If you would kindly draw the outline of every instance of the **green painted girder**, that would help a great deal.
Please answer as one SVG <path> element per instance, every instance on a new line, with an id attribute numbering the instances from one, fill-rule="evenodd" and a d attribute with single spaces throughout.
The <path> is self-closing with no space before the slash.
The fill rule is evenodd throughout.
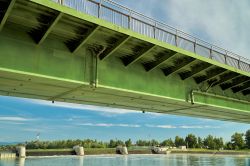
<path id="1" fill-rule="evenodd" d="M 13 8 L 16 1 L 17 0 L 10 0 L 9 3 L 9 4 L 6 11 L 5 12 L 1 20 L 0 25 L 0 32 L 2 30 L 7 20 L 7 19 L 9 16 Z"/>
<path id="2" fill-rule="evenodd" d="M 250 78 L 245 76 L 241 76 L 241 77 L 233 79 L 231 83 L 227 83 L 220 85 L 223 91 L 224 90 L 225 90 L 236 87 L 249 81 L 250 81 Z"/>
<path id="3" fill-rule="evenodd" d="M 173 52 L 175 51 L 170 51 L 169 53 L 163 56 L 155 61 L 147 63 L 148 64 L 144 64 L 144 67 L 147 72 L 151 71 L 155 69 L 160 66 L 166 62 L 171 58 L 172 58 L 178 54 L 179 53 Z"/>
<path id="4" fill-rule="evenodd" d="M 128 67 L 128 66 L 133 64 L 143 57 L 144 56 L 149 53 L 158 46 L 156 45 L 153 45 L 149 46 L 143 49 L 137 54 L 131 57 L 123 59 L 124 65 Z"/>
<path id="5" fill-rule="evenodd" d="M 47 28 L 47 30 L 46 30 L 42 33 L 40 38 L 36 41 L 39 46 L 43 41 L 44 43 L 44 41 L 50 33 L 54 27 L 59 21 L 62 17 L 63 15 L 63 13 L 59 12 L 50 22 Z"/>
<path id="6" fill-rule="evenodd" d="M 250 89 L 248 89 L 243 91 L 242 90 L 243 95 L 247 96 L 248 95 L 250 94 Z"/>
<path id="7" fill-rule="evenodd" d="M 116 51 L 121 47 L 127 42 L 128 42 L 128 40 L 132 37 L 128 36 L 126 36 L 116 42 L 113 47 L 107 49 L 107 51 L 103 51 L 105 52 L 99 56 L 100 60 L 104 60 L 114 53 Z"/>
<path id="8" fill-rule="evenodd" d="M 68 90 L 56 95 L 57 96 L 53 96 L 46 99 L 48 100 L 51 101 L 54 101 L 64 96 L 72 93 L 79 90 L 87 85 L 84 84 L 82 85 L 78 86 L 72 89 Z"/>
<path id="9" fill-rule="evenodd" d="M 208 71 L 207 70 L 207 74 L 206 76 L 196 77 L 194 78 L 197 84 L 203 83 L 204 82 L 215 78 L 225 73 L 225 72 L 229 72 L 225 69 L 221 68 L 215 68 L 213 69 L 212 69 Z"/>
<path id="10" fill-rule="evenodd" d="M 196 65 L 197 66 L 192 67 L 191 71 L 180 73 L 179 74 L 182 80 L 184 80 L 194 76 L 204 71 L 205 70 L 206 70 L 213 66 L 213 65 L 208 63 L 202 62 Z"/>
<path id="11" fill-rule="evenodd" d="M 86 35 L 85 34 L 83 38 L 78 39 L 76 43 L 75 42 L 71 43 L 73 42 L 69 42 L 67 43 L 68 47 L 72 53 L 76 53 L 83 45 L 87 43 L 92 36 L 99 30 L 100 26 L 98 25 L 97 25 L 94 27 L 90 30 L 89 29 Z"/>
<path id="12" fill-rule="evenodd" d="M 235 69 L 234 67 L 223 64 L 214 60 L 210 59 L 207 58 L 183 49 L 157 40 L 138 33 L 119 26 L 106 21 L 87 14 L 78 12 L 74 9 L 69 8 L 48 0 L 29 0 L 32 2 L 48 7 L 52 8 L 58 11 L 60 11 L 77 18 L 99 25 L 108 29 L 111 29 L 126 35 L 135 37 L 136 38 L 143 41 L 146 41 L 151 44 L 157 45 L 161 47 L 171 49 L 169 50 L 175 51 L 188 56 L 193 57 L 199 60 L 207 62 L 214 65 L 219 66 L 238 73 L 245 75 L 250 76 L 248 72 L 241 70 Z"/>
<path id="13" fill-rule="evenodd" d="M 175 63 L 175 66 L 165 69 L 162 69 L 164 73 L 165 76 L 168 76 L 172 74 L 176 73 L 185 67 L 192 64 L 192 63 L 196 62 L 196 59 L 188 57 L 185 58 L 182 59 L 182 61 L 181 59 L 179 63 L 178 61 L 176 65 Z"/>
<path id="14" fill-rule="evenodd" d="M 212 87 L 219 85 L 220 85 L 229 81 L 234 80 L 232 79 L 236 78 L 240 76 L 240 74 L 234 72 L 230 72 L 225 74 L 224 74 L 221 76 L 220 77 L 219 81 L 218 81 L 211 86 Z"/>
<path id="15" fill-rule="evenodd" d="M 250 88 L 250 81 L 249 81 L 245 83 L 241 86 L 233 87 L 232 90 L 235 94 L 236 93 L 241 92 Z"/>
<path id="16" fill-rule="evenodd" d="M 40 13 L 38 14 L 37 18 L 36 18 L 39 25 L 37 26 L 32 27 L 32 31 L 31 29 L 28 33 L 31 37 L 36 43 L 38 45 L 39 45 L 44 42 L 44 41 L 50 33 L 54 27 L 61 18 L 63 14 L 64 13 L 56 12 L 52 12 L 44 14 Z"/>

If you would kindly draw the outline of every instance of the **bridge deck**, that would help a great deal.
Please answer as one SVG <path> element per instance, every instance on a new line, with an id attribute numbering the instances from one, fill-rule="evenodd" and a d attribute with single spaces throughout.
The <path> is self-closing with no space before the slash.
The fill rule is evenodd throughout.
<path id="1" fill-rule="evenodd" d="M 247 60 L 232 53 L 214 46 L 209 45 L 202 41 L 170 27 L 166 30 L 166 25 L 161 25 L 157 22 L 143 22 L 135 12 L 129 15 L 119 10 L 120 6 L 106 2 L 102 4 L 95 1 L 76 1 L 80 4 L 69 3 L 75 1 L 71 0 L 64 1 L 64 5 L 47 0 L 0 0 L 0 6 L 1 10 L 0 17 L 1 24 L 0 29 L 0 94 L 57 101 L 61 101 L 99 105 L 146 111 L 210 118 L 250 123 L 250 66 Z"/>

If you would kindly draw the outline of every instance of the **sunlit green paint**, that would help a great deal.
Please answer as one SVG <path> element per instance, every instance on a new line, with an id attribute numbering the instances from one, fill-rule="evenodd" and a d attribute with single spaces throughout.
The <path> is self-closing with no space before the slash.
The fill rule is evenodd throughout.
<path id="1" fill-rule="evenodd" d="M 250 73 L 245 71 L 240 70 L 236 68 L 223 64 L 211 59 L 201 56 L 197 54 L 169 44 L 140 34 L 111 23 L 107 21 L 98 18 L 81 12 L 77 12 L 77 11 L 71 8 L 63 6 L 59 4 L 49 0 L 30 0 L 30 1 L 52 8 L 56 10 L 73 16 L 93 23 L 103 27 L 105 27 L 124 34 L 140 39 L 159 46 L 175 51 L 194 58 L 210 63 L 217 66 L 225 68 L 225 69 L 233 71 L 243 75 L 250 76 Z"/>

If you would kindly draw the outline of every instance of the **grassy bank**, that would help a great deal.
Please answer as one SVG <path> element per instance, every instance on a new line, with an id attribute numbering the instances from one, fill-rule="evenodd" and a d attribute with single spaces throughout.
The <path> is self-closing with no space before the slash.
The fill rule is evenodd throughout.
<path id="1" fill-rule="evenodd" d="M 172 149 L 171 152 L 173 154 L 204 154 L 223 155 L 249 155 L 250 157 L 250 150 L 225 150 L 217 151 L 219 150 L 199 149 L 192 149 L 184 150 Z M 29 150 L 28 148 L 27 152 L 27 156 L 43 156 L 62 155 L 75 155 L 75 152 L 71 149 L 35 149 Z M 85 151 L 85 155 L 93 155 L 112 154 L 116 154 L 116 152 L 115 148 L 85 148 L 84 151 Z M 149 148 L 131 147 L 129 148 L 128 149 L 128 153 L 131 154 L 151 154 L 151 150 Z"/>
<path id="2" fill-rule="evenodd" d="M 31 149 L 33 150 L 27 149 L 27 156 L 42 156 L 59 155 L 75 155 L 75 152 L 71 149 Z M 116 154 L 116 149 L 114 148 L 86 148 L 84 149 L 85 155 L 94 155 L 111 154 Z M 131 154 L 151 154 L 151 151 L 147 148 L 128 148 L 128 153 Z"/>
<path id="3" fill-rule="evenodd" d="M 170 153 L 177 154 L 186 154 L 184 153 L 193 154 L 206 154 L 223 155 L 250 155 L 250 150 L 218 150 L 202 149 L 189 149 L 185 151 L 180 150 L 176 149 L 174 149 L 170 151 L 172 152 Z"/>

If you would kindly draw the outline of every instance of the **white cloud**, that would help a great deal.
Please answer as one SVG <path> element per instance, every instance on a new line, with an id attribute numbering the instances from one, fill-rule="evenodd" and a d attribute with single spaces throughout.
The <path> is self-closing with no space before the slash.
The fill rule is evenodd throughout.
<path id="1" fill-rule="evenodd" d="M 249 3 L 247 0 L 243 0 L 239 3 L 238 1 L 230 1 L 230 3 L 226 0 L 212 0 L 208 1 L 192 0 L 171 0 L 168 2 L 165 1 L 165 5 L 168 5 L 168 9 L 165 14 L 170 18 L 172 23 L 181 28 L 189 32 L 197 34 L 202 34 L 207 37 L 210 41 L 219 46 L 226 48 L 243 56 L 249 56 L 250 52 L 248 48 L 249 38 L 249 32 L 250 25 L 249 20 L 250 18 Z M 205 37 L 199 36 L 203 39 Z"/>
<path id="2" fill-rule="evenodd" d="M 27 124 L 22 121 L 22 122 L 17 121 L 19 122 L 11 121 L 0 121 L 1 124 L 12 125 L 20 125 Z M 3 128 L 3 127 L 2 126 L 2 128 Z"/>
<path id="3" fill-rule="evenodd" d="M 189 125 L 182 125 L 184 126 L 180 126 L 179 128 L 188 129 L 212 129 L 221 128 L 218 126 L 207 126 L 209 125 L 202 126 L 196 125 L 198 126 L 194 125 L 195 126 Z"/>
<path id="4" fill-rule="evenodd" d="M 21 131 L 34 132 L 40 132 L 45 131 L 43 129 L 31 128 L 25 128 L 20 130 L 23 130 Z"/>
<path id="5" fill-rule="evenodd" d="M 169 129 L 176 128 L 176 126 L 168 125 L 155 125 L 147 124 L 144 126 L 152 128 L 162 128 Z"/>
<path id="6" fill-rule="evenodd" d="M 0 116 L 0 121 L 29 121 L 33 119 L 29 119 L 21 117 L 7 116 Z"/>
<path id="7" fill-rule="evenodd" d="M 138 128 L 142 126 L 135 124 L 119 124 L 105 123 L 95 123 L 97 124 L 91 123 L 81 123 L 76 125 L 85 126 L 102 127 L 123 127 Z"/>

